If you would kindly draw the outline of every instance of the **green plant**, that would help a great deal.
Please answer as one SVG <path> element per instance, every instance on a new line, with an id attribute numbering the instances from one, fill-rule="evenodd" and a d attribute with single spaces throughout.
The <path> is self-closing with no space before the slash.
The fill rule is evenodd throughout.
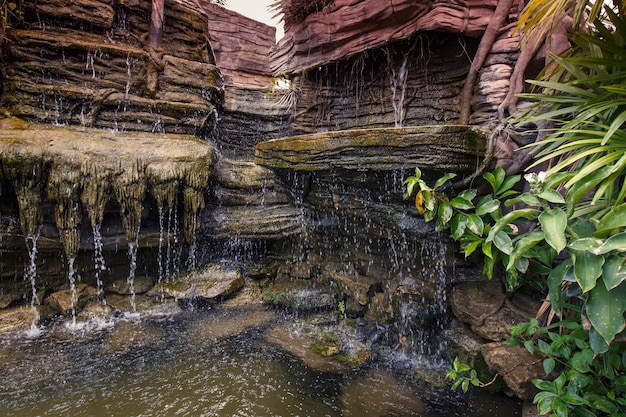
<path id="1" fill-rule="evenodd" d="M 558 416 L 626 416 L 626 323 L 624 316 L 626 309 L 626 135 L 626 23 L 624 3 L 618 8 L 604 7 L 604 16 L 600 12 L 604 2 L 532 0 L 530 4 L 542 13 L 524 15 L 527 21 L 546 18 L 540 14 L 554 10 L 576 10 L 578 23 L 589 2 L 592 27 L 576 31 L 572 37 L 574 48 L 560 56 L 552 55 L 553 63 L 540 80 L 532 82 L 538 91 L 523 96 L 538 103 L 513 121 L 520 126 L 539 125 L 548 135 L 533 146 L 536 153 L 533 166 L 548 165 L 547 171 L 525 175 L 530 191 L 520 193 L 512 189 L 521 177 L 507 177 L 501 167 L 482 175 L 492 190 L 480 198 L 472 188 L 449 198 L 440 190 L 453 175 L 446 174 L 431 188 L 423 181 L 419 170 L 405 181 L 408 198 L 417 190 L 416 206 L 428 221 L 435 220 L 437 230 L 449 229 L 452 237 L 459 242 L 466 256 L 482 252 L 485 275 L 491 278 L 498 267 L 505 273 L 508 290 L 512 291 L 525 282 L 545 291 L 546 303 L 552 310 L 544 327 L 536 318 L 512 327 L 510 344 L 521 343 L 543 363 L 547 378 L 532 381 L 540 391 L 534 399 L 540 413 Z M 479 381 L 476 371 L 456 359 L 448 373 L 454 388 L 468 389 L 470 385 L 483 386 L 492 383 Z"/>

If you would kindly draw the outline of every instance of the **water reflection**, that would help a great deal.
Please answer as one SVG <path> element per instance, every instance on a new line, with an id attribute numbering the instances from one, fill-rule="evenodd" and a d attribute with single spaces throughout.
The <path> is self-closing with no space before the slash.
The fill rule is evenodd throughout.
<path id="1" fill-rule="evenodd" d="M 237 334 L 226 331 L 230 326 L 220 325 L 221 319 L 234 323 L 228 314 L 207 311 L 185 313 L 153 319 L 120 318 L 114 323 L 71 331 L 62 325 L 45 329 L 40 336 L 29 339 L 22 336 L 2 340 L 0 348 L 0 408 L 6 417 L 41 416 L 236 416 L 244 417 L 275 416 L 344 417 L 357 416 L 396 417 L 413 416 L 517 416 L 517 404 L 498 397 L 489 397 L 487 401 L 467 396 L 457 398 L 447 391 L 442 401 L 441 393 L 414 380 L 395 374 L 380 362 L 370 368 L 343 374 L 315 371 L 273 344 L 264 334 L 278 321 L 271 313 L 254 321 L 253 327 L 235 326 Z"/>

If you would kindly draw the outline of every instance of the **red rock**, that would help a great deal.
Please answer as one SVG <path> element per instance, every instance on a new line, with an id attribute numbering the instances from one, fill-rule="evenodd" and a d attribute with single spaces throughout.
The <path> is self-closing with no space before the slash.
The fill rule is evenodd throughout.
<path id="1" fill-rule="evenodd" d="M 397 40 L 406 39 L 420 31 L 438 31 L 456 33 L 470 37 L 481 37 L 497 5 L 498 0 L 387 0 L 336 0 L 320 11 L 309 15 L 300 23 L 285 26 L 285 36 L 272 51 L 272 69 L 274 74 L 285 73 L 295 73 L 349 57 L 368 49 L 376 48 Z M 512 17 L 517 17 L 517 8 L 511 10 Z"/>
<path id="2" fill-rule="evenodd" d="M 210 3 L 206 0 L 197 0 L 198 5 L 202 8 L 208 19 L 209 41 L 212 47 L 216 63 L 222 74 L 226 84 L 236 84 L 266 86 L 270 85 L 271 73 L 269 58 L 269 51 L 275 44 L 276 28 L 246 17 L 238 13 Z"/>

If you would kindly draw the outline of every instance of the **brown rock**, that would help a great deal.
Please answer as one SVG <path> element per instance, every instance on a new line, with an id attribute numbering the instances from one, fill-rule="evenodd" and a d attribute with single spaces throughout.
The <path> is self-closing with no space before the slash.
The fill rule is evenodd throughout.
<path id="1" fill-rule="evenodd" d="M 79 312 L 87 302 L 96 298 L 98 293 L 97 289 L 86 284 L 82 283 L 76 284 L 74 294 L 71 289 L 68 289 L 55 292 L 51 294 L 44 300 L 44 304 L 48 306 L 58 313 L 66 316 L 70 316 L 74 313 Z"/>
<path id="2" fill-rule="evenodd" d="M 492 372 L 500 374 L 506 384 L 516 396 L 522 399 L 532 399 L 538 391 L 534 386 L 531 381 L 537 378 L 546 378 L 542 363 L 542 359 L 529 353 L 524 347 L 520 346 L 511 347 L 499 342 L 483 345 L 481 351 L 486 362 Z"/>
<path id="3" fill-rule="evenodd" d="M 131 288 L 131 283 L 126 279 L 119 279 L 114 281 L 107 289 L 109 291 L 118 294 L 123 295 L 138 294 L 142 294 L 146 292 L 152 288 L 154 284 L 154 278 L 147 276 L 136 276 L 134 279 Z"/>
<path id="4" fill-rule="evenodd" d="M 31 328 L 33 324 L 37 324 L 39 320 L 39 316 L 37 309 L 28 307 L 19 307 L 10 309 L 0 310 L 0 333 L 23 330 L 27 330 Z"/>
<path id="5" fill-rule="evenodd" d="M 213 264 L 200 269 L 192 271 L 175 282 L 171 283 L 159 283 L 153 289 L 148 292 L 148 295 L 170 297 L 178 299 L 191 299 L 196 298 L 213 299 L 218 297 L 230 295 L 244 286 L 244 281 L 242 273 L 239 268 L 228 268 L 217 264 Z"/>
<path id="6" fill-rule="evenodd" d="M 476 161 L 484 155 L 486 140 L 484 134 L 480 131 L 462 126 L 420 126 L 418 127 L 366 129 L 327 132 L 270 140 L 257 144 L 255 159 L 257 164 L 276 169 L 285 168 L 300 171 L 315 171 L 339 168 L 354 170 L 395 170 L 403 168 L 410 169 L 416 166 L 426 169 L 459 172 L 473 172 L 476 167 Z"/>

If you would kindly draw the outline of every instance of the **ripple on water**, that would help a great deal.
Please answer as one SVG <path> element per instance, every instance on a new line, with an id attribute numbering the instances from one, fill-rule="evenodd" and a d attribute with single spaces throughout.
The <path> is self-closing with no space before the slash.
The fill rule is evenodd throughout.
<path id="1" fill-rule="evenodd" d="M 223 328 L 234 328 L 238 317 L 224 312 L 207 311 L 182 313 L 176 316 L 146 319 L 120 318 L 110 327 L 100 328 L 88 337 L 78 334 L 73 339 L 56 337 L 49 328 L 36 338 L 14 338 L 0 341 L 0 407 L 5 417 L 60 416 L 101 416 L 140 417 L 200 416 L 279 417 L 419 416 L 424 417 L 463 415 L 467 417 L 487 415 L 491 417 L 515 415 L 515 410 L 501 406 L 506 413 L 489 412 L 484 415 L 485 405 L 472 415 L 462 406 L 442 412 L 440 407 L 433 412 L 414 383 L 395 376 L 386 367 L 351 373 L 328 373 L 314 370 L 275 344 L 268 343 L 264 336 L 265 329 L 273 324 L 274 316 L 258 316 L 252 326 L 240 325 L 239 332 L 225 332 Z"/>

